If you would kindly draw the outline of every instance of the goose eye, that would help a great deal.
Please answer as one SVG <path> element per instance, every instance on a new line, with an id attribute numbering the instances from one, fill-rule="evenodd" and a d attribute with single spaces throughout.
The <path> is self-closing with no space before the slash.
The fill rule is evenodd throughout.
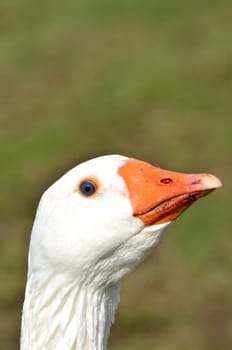
<path id="1" fill-rule="evenodd" d="M 95 182 L 91 180 L 86 180 L 82 182 L 79 186 L 79 190 L 81 193 L 82 194 L 87 197 L 92 195 L 96 192 L 97 188 L 97 186 Z"/>

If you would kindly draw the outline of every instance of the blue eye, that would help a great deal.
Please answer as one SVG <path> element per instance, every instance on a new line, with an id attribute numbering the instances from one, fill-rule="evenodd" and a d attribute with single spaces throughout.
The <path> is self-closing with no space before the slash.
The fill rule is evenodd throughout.
<path id="1" fill-rule="evenodd" d="M 91 180 L 86 180 L 84 181 L 80 184 L 79 189 L 82 194 L 87 197 L 92 195 L 96 192 L 97 188 L 97 185 Z"/>

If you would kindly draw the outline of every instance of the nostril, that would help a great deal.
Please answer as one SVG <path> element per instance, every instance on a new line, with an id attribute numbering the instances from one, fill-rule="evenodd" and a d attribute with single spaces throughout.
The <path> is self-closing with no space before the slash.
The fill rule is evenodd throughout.
<path id="1" fill-rule="evenodd" d="M 170 178 L 164 178 L 160 180 L 161 183 L 167 185 L 165 184 L 169 184 L 173 182 L 174 181 Z"/>

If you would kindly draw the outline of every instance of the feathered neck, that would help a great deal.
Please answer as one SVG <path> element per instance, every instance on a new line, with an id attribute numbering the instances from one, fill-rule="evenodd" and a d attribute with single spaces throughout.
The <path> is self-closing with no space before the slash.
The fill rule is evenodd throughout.
<path id="1" fill-rule="evenodd" d="M 119 301 L 119 286 L 118 284 L 105 288 L 94 288 L 91 286 L 78 286 L 74 281 L 68 283 L 62 279 L 62 276 L 35 276 L 31 275 L 28 279 L 25 300 L 23 310 L 21 344 L 21 350 L 50 350 L 54 349 L 61 350 L 74 350 L 78 349 L 87 350 L 105 350 L 110 327 L 114 319 L 114 315 Z"/>

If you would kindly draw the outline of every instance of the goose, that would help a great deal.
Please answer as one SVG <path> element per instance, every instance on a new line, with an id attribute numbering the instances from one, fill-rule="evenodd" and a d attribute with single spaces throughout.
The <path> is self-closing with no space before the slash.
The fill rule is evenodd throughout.
<path id="1" fill-rule="evenodd" d="M 110 329 L 120 297 L 120 281 L 122 277 L 135 268 L 160 241 L 169 225 L 186 209 L 197 200 L 222 185 L 217 177 L 207 174 L 186 174 L 160 169 L 146 162 L 120 155 L 106 155 L 81 163 L 69 171 L 57 181 L 43 194 L 37 210 L 30 241 L 28 260 L 28 271 L 21 327 L 20 350 L 105 350 Z"/>

